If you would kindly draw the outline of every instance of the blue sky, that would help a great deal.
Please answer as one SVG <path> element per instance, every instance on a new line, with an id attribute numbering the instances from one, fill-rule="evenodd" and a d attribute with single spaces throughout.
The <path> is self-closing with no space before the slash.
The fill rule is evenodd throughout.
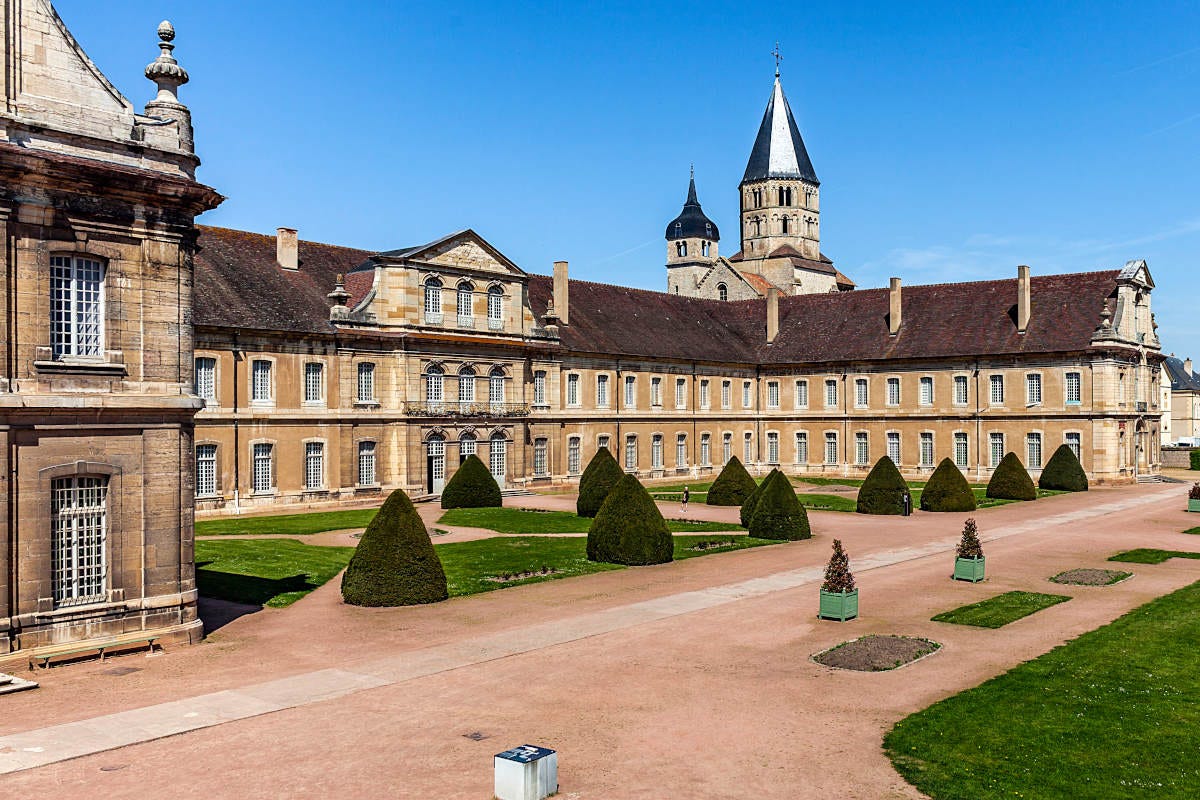
<path id="1" fill-rule="evenodd" d="M 1200 240 L 1200 3 L 792 3 L 788 4 L 381 2 L 57 0 L 59 13 L 99 66 L 140 107 L 153 93 L 140 72 L 156 53 L 154 28 L 164 16 L 177 25 L 176 55 L 193 78 L 180 94 L 193 110 L 202 179 L 230 198 L 204 222 L 264 232 L 295 226 L 304 238 L 378 250 L 410 245 L 471 226 L 528 271 L 546 273 L 554 259 L 569 259 L 573 277 L 664 289 L 664 231 L 684 201 L 689 164 L 695 162 L 700 202 L 725 233 L 722 253 L 737 251 L 737 187 L 772 84 L 774 42 L 781 42 L 784 86 L 822 183 L 822 249 L 862 287 L 883 285 L 891 274 L 913 283 L 1007 277 L 1023 262 L 1037 274 L 1117 267 L 1129 258 L 1147 258 L 1158 285 L 1154 301 L 1166 350 L 1200 357 L 1195 258 Z"/>

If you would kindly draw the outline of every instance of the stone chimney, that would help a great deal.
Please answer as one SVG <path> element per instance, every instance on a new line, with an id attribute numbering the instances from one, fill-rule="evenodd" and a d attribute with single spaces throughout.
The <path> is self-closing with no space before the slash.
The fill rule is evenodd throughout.
<path id="1" fill-rule="evenodd" d="M 768 289 L 766 297 L 766 339 L 768 343 L 773 343 L 779 332 L 779 300 L 780 290 L 773 286 Z"/>
<path id="2" fill-rule="evenodd" d="M 902 304 L 901 281 L 900 277 L 892 277 L 890 280 L 889 303 L 889 313 L 888 318 L 890 335 L 896 336 L 900 329 L 902 321 Z"/>
<path id="3" fill-rule="evenodd" d="M 1189 358 L 1184 360 L 1184 367 L 1185 371 L 1189 377 L 1193 375 L 1193 361 Z"/>
<path id="4" fill-rule="evenodd" d="M 560 325 L 569 325 L 569 296 L 568 273 L 568 261 L 555 261 L 553 269 L 553 293 L 554 309 Z"/>
<path id="5" fill-rule="evenodd" d="M 1023 334 L 1027 331 L 1030 318 L 1031 302 L 1030 277 L 1030 266 L 1020 265 L 1018 269 L 1018 290 L 1017 313 L 1017 323 L 1018 333 Z"/>
<path id="6" fill-rule="evenodd" d="M 293 271 L 298 270 L 298 237 L 296 229 L 280 227 L 277 231 L 277 263 L 284 269 Z"/>

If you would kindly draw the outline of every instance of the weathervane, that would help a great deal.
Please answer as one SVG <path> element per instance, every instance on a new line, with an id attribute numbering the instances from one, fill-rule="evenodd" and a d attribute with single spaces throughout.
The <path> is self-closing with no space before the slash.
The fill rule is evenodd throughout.
<path id="1" fill-rule="evenodd" d="M 783 59 L 783 57 L 780 53 L 779 46 L 779 42 L 777 41 L 774 49 L 771 54 L 774 57 L 776 66 L 775 73 L 777 79 L 780 75 L 780 63 Z"/>

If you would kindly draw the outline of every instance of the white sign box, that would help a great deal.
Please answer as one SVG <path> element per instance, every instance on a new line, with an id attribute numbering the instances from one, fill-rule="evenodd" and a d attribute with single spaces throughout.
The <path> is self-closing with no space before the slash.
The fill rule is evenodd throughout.
<path id="1" fill-rule="evenodd" d="M 557 764 L 557 751 L 531 745 L 523 745 L 495 755 L 495 776 L 494 793 L 497 800 L 542 800 L 558 791 Z"/>

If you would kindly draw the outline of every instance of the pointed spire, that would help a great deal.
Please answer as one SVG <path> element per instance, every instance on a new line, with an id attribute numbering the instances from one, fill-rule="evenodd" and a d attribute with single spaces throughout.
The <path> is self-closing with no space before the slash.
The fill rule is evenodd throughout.
<path id="1" fill-rule="evenodd" d="M 765 112 L 743 178 L 743 183 L 774 178 L 796 178 L 820 185 L 799 130 L 784 93 L 777 73 L 774 83 L 772 95 Z"/>
<path id="2" fill-rule="evenodd" d="M 719 232 L 716 225 L 703 213 L 697 194 L 693 166 L 690 172 L 688 194 L 681 214 L 667 226 L 666 237 L 669 240 L 692 237 L 709 239 L 715 241 L 719 240 Z"/>

